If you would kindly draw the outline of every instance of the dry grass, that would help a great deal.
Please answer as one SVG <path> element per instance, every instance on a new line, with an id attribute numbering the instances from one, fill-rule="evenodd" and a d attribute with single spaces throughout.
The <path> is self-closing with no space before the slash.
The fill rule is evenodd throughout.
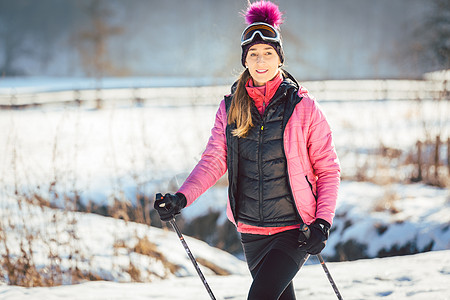
<path id="1" fill-rule="evenodd" d="M 169 270 L 172 274 L 174 274 L 178 271 L 180 267 L 168 261 L 167 259 L 162 252 L 159 251 L 157 245 L 149 241 L 147 237 L 142 237 L 144 238 L 139 238 L 137 243 L 136 244 L 133 249 L 133 252 L 151 257 L 152 257 L 160 261 L 161 261 L 165 268 Z"/>
<path id="2" fill-rule="evenodd" d="M 400 199 L 400 196 L 395 192 L 389 189 L 387 189 L 384 194 L 379 200 L 375 202 L 375 204 L 373 208 L 373 211 L 378 212 L 383 212 L 387 211 L 391 213 L 391 214 L 395 214 L 399 212 L 399 211 L 395 206 L 395 201 Z"/>
<path id="3" fill-rule="evenodd" d="M 125 271 L 130 275 L 130 276 L 133 281 L 137 282 L 141 282 L 141 273 L 139 269 L 130 261 L 128 270 Z"/>
<path id="4" fill-rule="evenodd" d="M 203 258 L 198 257 L 196 259 L 198 263 L 208 268 L 213 271 L 216 275 L 225 276 L 231 275 L 229 271 L 226 270 L 207 260 Z"/>
<path id="5" fill-rule="evenodd" d="M 381 143 L 379 147 L 367 153 L 361 154 L 356 153 L 352 159 L 355 164 L 353 168 L 349 170 L 343 169 L 342 180 L 351 180 L 363 182 L 371 182 L 380 185 L 389 185 L 395 183 L 407 184 L 413 182 L 421 182 L 425 184 L 444 188 L 450 186 L 450 168 L 449 164 L 450 156 L 450 138 L 446 143 L 440 142 L 440 138 L 438 135 L 435 139 L 429 139 L 424 142 L 418 141 L 415 148 L 410 149 L 407 151 L 386 146 Z M 341 159 L 343 159 L 348 155 L 353 155 L 353 153 L 341 153 Z M 448 155 L 441 155 L 447 151 Z"/>

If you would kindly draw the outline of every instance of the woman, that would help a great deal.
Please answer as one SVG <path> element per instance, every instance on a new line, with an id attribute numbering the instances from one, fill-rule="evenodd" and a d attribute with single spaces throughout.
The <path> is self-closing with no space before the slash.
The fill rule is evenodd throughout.
<path id="1" fill-rule="evenodd" d="M 176 194 L 168 194 L 155 202 L 155 207 L 163 221 L 171 220 L 184 207 L 189 205 L 216 182 L 228 170 L 229 183 L 227 213 L 229 220 L 235 224 L 240 233 L 244 252 L 253 280 L 247 299 L 296 299 L 292 280 L 310 254 L 318 254 L 325 246 L 334 215 L 339 183 L 340 167 L 333 143 L 331 131 L 323 113 L 305 88 L 301 87 L 293 77 L 281 68 L 284 62 L 284 55 L 279 28 L 282 21 L 280 12 L 275 4 L 263 0 L 249 5 L 245 17 L 248 24 L 241 37 L 242 61 L 245 70 L 232 88 L 232 93 L 221 102 L 207 146 L 199 162 Z"/>

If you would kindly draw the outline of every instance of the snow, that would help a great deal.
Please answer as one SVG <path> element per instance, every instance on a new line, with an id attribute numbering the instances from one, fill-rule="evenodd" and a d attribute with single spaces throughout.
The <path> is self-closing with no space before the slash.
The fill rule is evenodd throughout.
<path id="1" fill-rule="evenodd" d="M 450 250 L 446 250 L 414 255 L 379 259 L 361 260 L 353 262 L 326 263 L 344 299 L 409 299 L 413 300 L 434 299 L 450 299 Z M 162 300 L 171 299 L 189 300 L 210 299 L 199 278 L 194 276 L 176 278 L 150 283 L 122 283 L 99 281 L 66 286 L 37 288 L 27 288 L 7 286 L 0 286 L 0 300 L 40 300 L 75 299 L 86 300 L 93 299 L 97 300 L 148 299 Z M 320 265 L 305 265 L 294 278 L 294 286 L 298 299 L 336 299 L 334 293 Z M 245 299 L 252 278 L 248 275 L 216 276 L 210 276 L 205 277 L 217 299 Z M 317 260 L 313 256 L 310 260 Z"/>
<path id="2" fill-rule="evenodd" d="M 443 250 L 450 249 L 450 206 L 448 189 L 437 188 L 419 184 L 393 184 L 386 187 L 370 183 L 348 182 L 344 181 L 341 184 L 336 213 L 335 221 L 333 225 L 334 230 L 324 251 L 324 255 L 332 256 L 336 255 L 335 250 L 337 244 L 352 240 L 367 246 L 366 255 L 370 257 L 376 257 L 384 250 L 405 247 L 412 243 L 411 247 L 417 247 L 420 252 L 433 242 L 431 250 Z M 386 226 L 386 230 L 381 235 L 375 228 Z M 391 204 L 384 199 L 387 197 L 395 197 Z M 386 203 L 394 207 L 385 208 Z M 393 214 L 391 209 L 399 211 Z M 377 208 L 381 202 L 381 209 Z"/>
<path id="3" fill-rule="evenodd" d="M 26 288 L 2 285 L 6 278 L 0 278 L 0 299 L 145 299 L 204 299 L 209 299 L 175 232 L 91 214 L 64 211 L 30 205 L 26 200 L 38 196 L 50 199 L 58 206 L 67 205 L 67 200 L 78 196 L 83 204 L 110 205 L 116 200 L 134 203 L 137 195 L 153 196 L 156 192 L 175 192 L 200 157 L 208 139 L 220 98 L 212 105 L 190 105 L 191 98 L 165 102 L 165 98 L 136 105 L 131 102 L 110 102 L 101 110 L 88 106 L 52 105 L 22 110 L 0 110 L 0 226 L 8 229 L 7 244 L 14 256 L 20 254 L 20 242 L 29 234 L 36 237 L 30 245 L 36 267 L 45 268 L 52 264 L 49 252 L 58 253 L 62 259 L 60 265 L 63 271 L 75 266 L 104 280 L 71 285 L 70 277 L 64 277 L 59 287 Z M 337 149 L 342 163 L 343 175 L 350 177 L 363 167 L 382 183 L 357 182 L 345 180 L 341 184 L 333 230 L 323 255 L 330 258 L 337 256 L 339 247 L 346 242 L 356 242 L 364 247 L 359 258 L 373 258 L 351 262 L 327 263 L 345 299 L 433 299 L 450 299 L 450 197 L 448 189 L 432 187 L 421 183 L 403 184 L 410 174 L 410 169 L 387 163 L 388 174 L 377 172 L 380 161 L 371 159 L 374 152 L 381 145 L 408 153 L 413 150 L 417 141 L 440 134 L 443 141 L 450 136 L 449 101 L 379 101 L 319 101 L 332 125 Z M 195 256 L 229 272 L 230 276 L 217 276 L 211 268 L 201 267 L 218 299 L 245 299 L 251 280 L 244 262 L 201 241 L 186 237 L 187 242 Z M 319 264 L 310 264 L 302 268 L 294 281 L 298 298 L 331 299 L 335 296 Z M 184 220 L 190 221 L 211 211 L 221 211 L 218 224 L 226 222 L 225 210 L 227 195 L 226 182 L 221 182 L 183 211 Z M 145 238 L 156 246 L 157 251 L 164 254 L 166 261 L 136 252 L 135 245 Z M 421 254 L 380 259 L 374 258 L 393 249 L 408 249 L 412 252 L 432 251 Z M 129 270 L 131 264 L 138 269 L 141 283 L 135 283 Z M 179 267 L 172 273 L 165 262 Z M 217 88 L 214 92 L 227 93 L 226 89 Z M 45 85 L 49 80 L 44 80 L 35 86 Z M 0 254 L 4 254 L 4 245 L 0 245 Z M 200 92 L 192 89 L 191 96 Z"/>
<path id="4" fill-rule="evenodd" d="M 52 264 L 49 252 L 58 253 L 62 258 L 61 265 L 68 268 L 72 265 L 105 279 L 119 281 L 131 281 L 130 275 L 125 272 L 132 263 L 140 270 L 140 280 L 148 281 L 177 276 L 191 276 L 196 273 L 191 267 L 191 262 L 185 254 L 175 233 L 170 231 L 135 223 L 87 213 L 65 212 L 44 207 L 43 208 L 10 199 L 2 199 L 1 219 L 10 226 L 13 230 L 8 233 L 6 241 L 12 255 L 19 255 L 19 247 L 16 243 L 21 241 L 21 235 L 25 236 L 32 235 L 40 238 L 31 240 L 31 246 L 34 261 L 37 266 L 48 266 Z M 202 241 L 186 237 L 187 242 L 194 253 L 198 253 L 197 258 L 201 258 L 212 263 L 232 274 L 243 274 L 246 270 L 244 263 L 226 252 L 212 248 Z M 133 250 L 139 241 L 145 238 L 153 243 L 159 252 L 170 262 L 180 268 L 172 275 L 163 264 L 164 260 L 157 259 L 158 256 L 144 255 Z M 211 270 L 205 269 L 205 274 L 214 274 Z M 14 218 L 10 216 L 20 216 L 22 218 Z"/>
<path id="5" fill-rule="evenodd" d="M 104 109 L 96 110 L 86 107 L 61 106 L 17 111 L 5 110 L 0 111 L 0 149 L 4 155 L 0 159 L 1 179 L 9 186 L 40 186 L 42 191 L 47 190 L 50 182 L 57 181 L 57 185 L 67 192 L 67 185 L 80 192 L 83 200 L 88 201 L 107 202 L 106 196 L 118 189 L 124 190 L 129 199 L 135 193 L 137 185 L 147 190 L 160 184 L 161 190 L 174 190 L 199 159 L 208 139 L 220 98 L 215 105 L 156 105 L 151 103 L 141 106 L 113 104 Z M 371 176 L 383 180 L 383 174 L 373 173 L 380 161 L 373 158 L 373 154 L 381 145 L 406 152 L 413 151 L 417 141 L 440 134 L 443 142 L 450 136 L 450 103 L 427 101 L 372 101 L 355 103 L 354 102 L 322 102 L 321 104 L 333 128 L 336 146 L 341 161 L 344 176 L 351 176 L 364 167 Z M 409 170 L 388 166 L 389 177 L 407 178 Z M 13 167 L 12 161 L 14 157 L 18 160 Z M 173 184 L 167 186 L 171 178 Z"/>

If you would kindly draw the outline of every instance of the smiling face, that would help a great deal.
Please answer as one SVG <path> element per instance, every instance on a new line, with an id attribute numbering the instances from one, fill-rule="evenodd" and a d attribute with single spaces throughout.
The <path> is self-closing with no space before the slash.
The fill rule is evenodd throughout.
<path id="1" fill-rule="evenodd" d="M 279 57 L 277 53 L 273 47 L 269 45 L 265 44 L 257 44 L 250 47 L 247 54 L 245 62 L 248 68 L 254 84 L 256 86 L 262 86 L 272 79 L 276 76 L 279 70 L 279 66 L 281 62 Z"/>

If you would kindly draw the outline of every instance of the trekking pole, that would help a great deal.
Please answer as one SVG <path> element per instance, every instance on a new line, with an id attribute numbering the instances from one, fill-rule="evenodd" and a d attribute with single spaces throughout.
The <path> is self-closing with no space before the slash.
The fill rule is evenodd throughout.
<path id="1" fill-rule="evenodd" d="M 317 256 L 321 264 L 332 287 L 336 295 L 339 300 L 343 300 L 343 299 L 329 271 L 321 254 L 319 253 Z"/>
<path id="2" fill-rule="evenodd" d="M 166 223 L 170 223 L 173 228 L 176 232 L 187 254 L 195 268 L 206 289 L 212 300 L 216 300 L 216 299 L 205 278 L 195 258 L 191 252 L 182 234 L 175 221 L 175 218 L 174 218 Z M 161 194 L 157 194 L 156 198 L 158 199 L 162 199 L 162 195 Z M 161 203 L 159 207 L 165 207 L 165 203 Z"/>
<path id="3" fill-rule="evenodd" d="M 172 226 L 176 232 L 185 250 L 196 270 L 206 289 L 210 296 L 212 300 L 216 300 L 216 299 L 205 278 L 196 260 L 190 250 L 183 236 L 176 223 L 175 224 L 175 219 L 173 219 L 168 222 L 172 225 Z"/>
<path id="4" fill-rule="evenodd" d="M 334 291 L 336 295 L 339 300 L 343 300 L 343 299 L 329 271 L 321 254 L 320 253 L 315 256 L 317 256 L 319 260 Z M 310 233 L 311 234 L 309 227 L 307 224 L 303 224 L 300 229 L 303 233 L 307 241 L 310 237 Z"/>

